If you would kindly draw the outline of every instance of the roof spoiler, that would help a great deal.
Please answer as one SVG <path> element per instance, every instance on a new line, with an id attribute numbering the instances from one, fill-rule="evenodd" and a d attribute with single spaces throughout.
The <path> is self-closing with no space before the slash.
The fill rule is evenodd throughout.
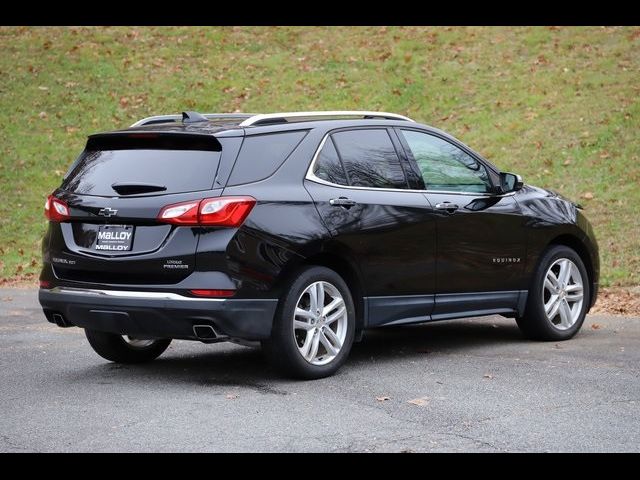
<path id="1" fill-rule="evenodd" d="M 168 150 L 188 150 L 221 151 L 222 147 L 217 138 L 211 135 L 177 132 L 131 132 L 123 131 L 119 132 L 100 133 L 89 136 L 87 142 L 85 149 L 94 151 L 97 150 L 116 150 L 139 149 Z"/>

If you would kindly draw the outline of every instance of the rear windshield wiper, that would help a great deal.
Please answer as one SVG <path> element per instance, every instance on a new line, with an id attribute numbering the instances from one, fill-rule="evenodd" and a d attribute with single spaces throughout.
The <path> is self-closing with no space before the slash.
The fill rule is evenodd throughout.
<path id="1" fill-rule="evenodd" d="M 118 194 L 123 195 L 129 195 L 162 191 L 166 191 L 167 187 L 163 185 L 135 182 L 128 183 L 126 182 L 120 182 L 110 185 Z"/>

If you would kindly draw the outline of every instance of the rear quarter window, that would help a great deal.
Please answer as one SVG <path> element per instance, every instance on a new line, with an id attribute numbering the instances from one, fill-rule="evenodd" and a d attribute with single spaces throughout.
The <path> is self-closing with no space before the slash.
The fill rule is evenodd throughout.
<path id="1" fill-rule="evenodd" d="M 244 140 L 227 186 L 231 186 L 256 182 L 267 178 L 274 174 L 299 144 L 306 135 L 308 131 L 295 131 L 248 136 Z"/>

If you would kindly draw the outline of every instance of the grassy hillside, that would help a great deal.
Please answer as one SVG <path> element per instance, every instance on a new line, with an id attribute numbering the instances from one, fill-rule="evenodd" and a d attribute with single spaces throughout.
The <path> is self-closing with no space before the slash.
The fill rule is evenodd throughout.
<path id="1" fill-rule="evenodd" d="M 123 127 L 144 116 L 192 109 L 205 112 L 335 109 L 377 109 L 401 113 L 451 132 L 505 169 L 522 174 L 527 182 L 555 189 L 585 205 L 601 244 L 604 286 L 640 284 L 640 151 L 638 140 L 640 121 L 640 28 L 262 28 L 117 28 L 0 28 L 0 278 L 32 274 L 39 269 L 39 240 L 45 227 L 42 209 L 45 196 L 59 184 L 63 172 L 83 147 L 87 133 Z"/>

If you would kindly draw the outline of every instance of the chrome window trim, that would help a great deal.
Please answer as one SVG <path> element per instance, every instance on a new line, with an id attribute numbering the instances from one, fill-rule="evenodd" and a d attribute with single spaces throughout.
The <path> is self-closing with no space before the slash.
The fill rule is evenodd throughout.
<path id="1" fill-rule="evenodd" d="M 55 287 L 47 291 L 56 294 L 71 294 L 91 296 L 101 296 L 123 298 L 144 299 L 167 300 L 220 302 L 224 302 L 228 299 L 212 298 L 200 298 L 188 297 L 174 293 L 168 292 L 136 291 L 109 290 L 97 289 L 91 289 L 71 287 Z"/>
<path id="2" fill-rule="evenodd" d="M 343 185 L 333 183 L 322 179 L 316 176 L 313 172 L 315 164 L 324 145 L 327 139 L 333 132 L 326 133 L 318 146 L 310 164 L 304 179 L 317 183 L 338 188 L 371 191 L 402 192 L 440 194 L 448 194 L 463 195 L 479 197 L 504 197 L 514 195 L 515 191 L 504 194 L 498 194 L 474 192 L 456 191 L 433 190 L 405 189 L 384 188 L 366 187 Z"/>

